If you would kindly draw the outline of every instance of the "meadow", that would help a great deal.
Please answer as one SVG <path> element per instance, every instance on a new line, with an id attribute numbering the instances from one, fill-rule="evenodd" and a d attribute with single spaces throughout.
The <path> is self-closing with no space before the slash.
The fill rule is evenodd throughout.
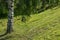
<path id="1" fill-rule="evenodd" d="M 14 30 L 11 34 L 8 34 L 4 36 L 0 37 L 0 40 L 60 40 L 60 7 L 54 7 L 56 8 L 45 10 L 47 11 L 42 12 L 38 14 L 30 15 L 32 16 L 28 18 L 30 19 L 28 20 L 24 23 L 25 22 L 21 22 L 21 16 L 18 16 L 14 17 L 14 28 L 13 26 Z M 6 32 L 7 22 L 7 18 L 3 19 L 0 19 L 0 35 L 4 34 Z"/>

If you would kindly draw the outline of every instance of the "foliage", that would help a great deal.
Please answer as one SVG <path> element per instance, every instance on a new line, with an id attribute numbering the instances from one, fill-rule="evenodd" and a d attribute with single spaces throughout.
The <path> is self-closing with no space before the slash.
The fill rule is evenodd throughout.
<path id="1" fill-rule="evenodd" d="M 38 11 L 43 9 L 44 10 L 47 8 L 51 7 L 56 6 L 59 4 L 59 0 L 16 0 L 14 1 L 15 7 L 14 5 L 15 11 L 15 15 L 28 15 L 29 17 L 30 14 L 34 14 L 38 12 Z M 5 0 L 0 0 L 0 14 L 7 14 L 8 13 L 8 9 L 7 2 L 9 1 Z"/>
<path id="2" fill-rule="evenodd" d="M 55 7 L 59 5 L 59 0 L 15 0 L 14 3 L 15 7 L 14 5 L 14 15 L 17 16 L 21 15 L 22 17 L 21 21 L 22 20 L 26 20 L 26 17 L 29 16 L 29 18 L 31 14 L 37 14 L 41 12 L 50 8 L 51 8 Z M 1 3 L 0 8 L 0 18 L 3 18 L 1 17 L 5 18 L 7 16 L 8 12 L 8 3 L 7 2 L 9 1 L 5 0 L 0 0 L 0 5 Z M 23 17 L 24 17 L 24 18 L 23 19 Z"/>

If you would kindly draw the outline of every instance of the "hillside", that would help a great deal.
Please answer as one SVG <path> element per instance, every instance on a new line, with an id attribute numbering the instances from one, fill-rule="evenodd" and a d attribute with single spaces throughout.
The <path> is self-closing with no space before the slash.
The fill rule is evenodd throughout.
<path id="1" fill-rule="evenodd" d="M 11 34 L 6 35 L 2 37 L 0 37 L 0 40 L 60 40 L 60 8 L 56 8 L 58 7 L 51 9 L 49 9 L 41 13 L 37 14 L 31 15 L 30 20 L 29 20 L 25 23 L 21 22 L 20 18 L 22 17 L 19 16 L 15 17 L 14 20 L 14 32 Z M 7 24 L 7 19 L 1 19 L 0 22 L 0 35 L 5 33 Z M 18 21 L 18 19 L 19 19 L 19 20 Z"/>

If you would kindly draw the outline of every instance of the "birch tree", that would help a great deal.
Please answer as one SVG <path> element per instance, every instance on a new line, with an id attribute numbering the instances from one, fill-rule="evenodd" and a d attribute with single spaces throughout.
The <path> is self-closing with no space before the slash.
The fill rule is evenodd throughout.
<path id="1" fill-rule="evenodd" d="M 11 33 L 13 30 L 13 23 L 14 11 L 14 0 L 8 0 L 8 12 L 9 10 L 8 14 L 8 18 L 7 29 L 6 33 Z"/>

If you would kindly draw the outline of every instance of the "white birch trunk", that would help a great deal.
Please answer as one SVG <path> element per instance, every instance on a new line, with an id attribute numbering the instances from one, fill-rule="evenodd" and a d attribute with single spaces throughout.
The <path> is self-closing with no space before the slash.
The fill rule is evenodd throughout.
<path id="1" fill-rule="evenodd" d="M 11 33 L 13 30 L 13 23 L 14 11 L 14 0 L 8 0 L 8 9 L 9 13 L 8 14 L 8 18 L 7 29 L 7 33 Z"/>

